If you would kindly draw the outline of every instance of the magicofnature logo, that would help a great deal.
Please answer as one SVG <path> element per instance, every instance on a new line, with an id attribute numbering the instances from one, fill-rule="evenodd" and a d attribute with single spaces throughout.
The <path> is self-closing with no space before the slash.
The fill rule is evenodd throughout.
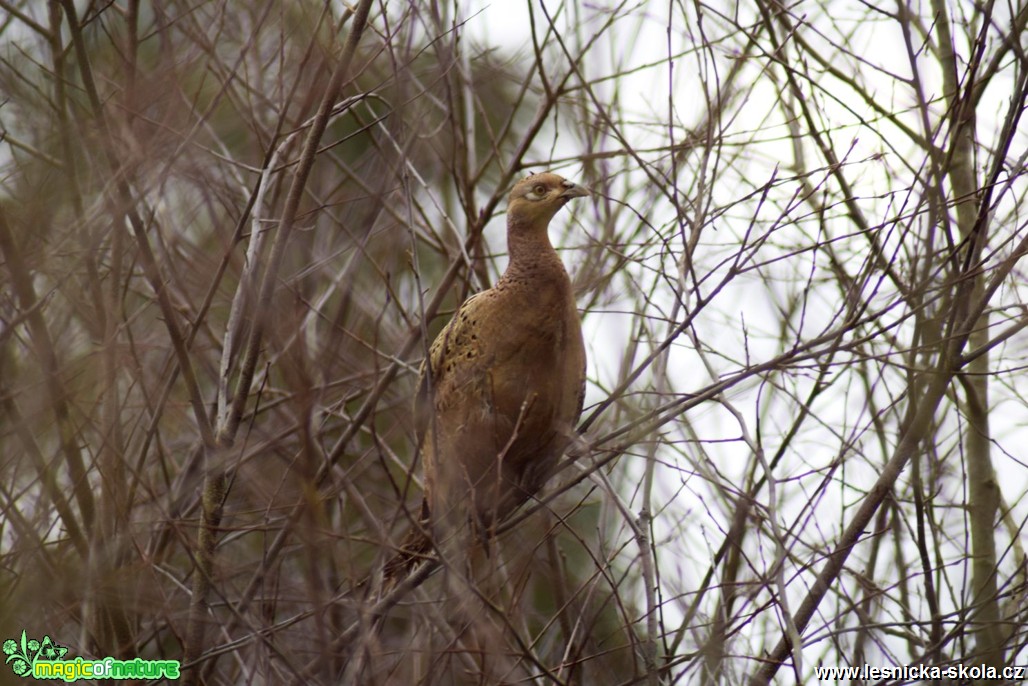
<path id="1" fill-rule="evenodd" d="M 23 630 L 19 641 L 15 639 L 4 640 L 3 649 L 7 663 L 17 676 L 39 679 L 58 679 L 68 682 L 83 679 L 178 679 L 180 675 L 180 663 L 176 660 L 145 660 L 138 658 L 127 660 L 119 660 L 109 657 L 98 660 L 85 660 L 80 657 L 65 659 L 69 648 L 60 645 L 47 636 L 40 640 L 28 638 L 27 631 Z"/>

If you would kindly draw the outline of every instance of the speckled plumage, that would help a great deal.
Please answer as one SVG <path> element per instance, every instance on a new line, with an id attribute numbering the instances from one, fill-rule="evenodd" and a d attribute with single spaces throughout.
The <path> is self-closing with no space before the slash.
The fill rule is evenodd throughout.
<path id="1" fill-rule="evenodd" d="M 569 443 L 583 404 L 586 361 L 579 317 L 567 273 L 547 234 L 550 219 L 571 199 L 588 195 L 587 191 L 549 172 L 523 178 L 511 191 L 507 213 L 509 266 L 494 287 L 466 299 L 430 348 L 431 376 L 423 368 L 416 403 L 417 430 L 423 458 L 427 509 L 437 538 L 471 519 L 481 534 L 537 492 L 543 485 L 560 456 Z"/>

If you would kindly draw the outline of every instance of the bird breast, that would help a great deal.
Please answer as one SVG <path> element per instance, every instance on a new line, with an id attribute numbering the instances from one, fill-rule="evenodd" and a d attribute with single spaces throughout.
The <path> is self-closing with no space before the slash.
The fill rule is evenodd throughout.
<path id="1" fill-rule="evenodd" d="M 569 440 L 579 410 L 580 390 L 584 381 L 584 348 L 569 285 L 564 293 L 499 286 L 475 296 L 462 307 L 449 331 L 444 331 L 443 368 L 436 371 L 434 426 L 429 427 L 427 459 L 435 465 L 438 479 L 454 479 L 472 489 L 481 521 L 488 521 L 510 509 L 539 488 Z M 453 482 L 436 495 L 452 496 L 462 488 Z M 461 473 L 447 477 L 444 473 L 459 463 Z M 502 482 L 509 485 L 493 492 Z M 438 509 L 444 504 L 430 503 Z"/>

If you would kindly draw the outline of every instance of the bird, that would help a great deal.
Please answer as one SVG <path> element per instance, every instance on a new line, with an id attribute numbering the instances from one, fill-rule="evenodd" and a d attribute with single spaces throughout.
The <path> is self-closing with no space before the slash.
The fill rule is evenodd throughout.
<path id="1" fill-rule="evenodd" d="M 415 399 L 415 431 L 422 456 L 424 494 L 421 531 L 401 546 L 401 554 L 387 565 L 387 577 L 432 547 L 425 534 L 432 535 L 437 550 L 445 538 L 469 527 L 480 540 L 490 537 L 496 525 L 541 489 L 572 438 L 583 406 L 587 363 L 580 321 L 569 276 L 547 233 L 551 220 L 571 200 L 591 195 L 588 190 L 551 172 L 532 174 L 516 183 L 510 193 L 506 214 L 509 264 L 495 285 L 466 299 L 432 343 L 421 369 Z"/>

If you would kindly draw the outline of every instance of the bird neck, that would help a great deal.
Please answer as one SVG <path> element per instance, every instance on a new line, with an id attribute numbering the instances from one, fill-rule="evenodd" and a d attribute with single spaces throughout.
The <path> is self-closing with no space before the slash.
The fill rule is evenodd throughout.
<path id="1" fill-rule="evenodd" d="M 547 229 L 548 227 L 509 221 L 507 234 L 509 261 L 505 276 L 524 275 L 531 275 L 544 278 L 548 275 L 560 276 L 567 280 L 566 272 L 560 259 L 549 239 Z"/>

